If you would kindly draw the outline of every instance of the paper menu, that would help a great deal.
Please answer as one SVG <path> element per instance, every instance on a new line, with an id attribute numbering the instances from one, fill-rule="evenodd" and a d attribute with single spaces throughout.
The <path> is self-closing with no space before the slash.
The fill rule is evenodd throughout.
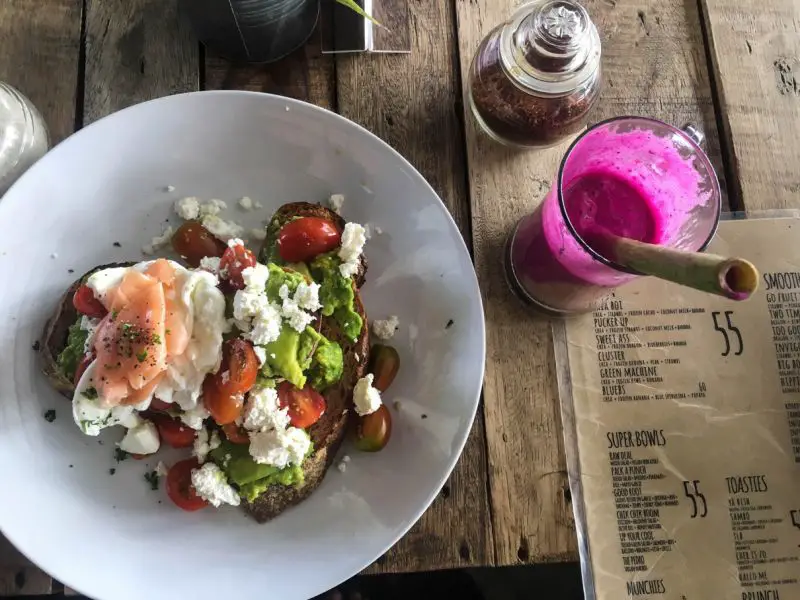
<path id="1" fill-rule="evenodd" d="M 609 599 L 712 600 L 800 600 L 800 219 L 723 221 L 709 251 L 748 258 L 760 269 L 760 290 L 747 302 L 738 303 L 647 277 L 619 289 L 598 312 L 565 322 L 559 359 L 567 362 L 571 393 L 562 398 L 567 452 L 582 550 L 587 598 Z"/>

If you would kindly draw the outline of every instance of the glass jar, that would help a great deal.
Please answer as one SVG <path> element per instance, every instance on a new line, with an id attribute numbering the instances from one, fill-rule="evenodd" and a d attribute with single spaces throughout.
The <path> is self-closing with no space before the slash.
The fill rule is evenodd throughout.
<path id="1" fill-rule="evenodd" d="M 39 112 L 30 100 L 10 85 L 0 82 L 0 196 L 35 162 L 47 152 L 49 145 L 49 135 L 45 124 Z"/>
<path id="2" fill-rule="evenodd" d="M 510 20 L 491 31 L 481 43 L 473 60 L 469 75 L 469 100 L 472 113 L 485 132 L 500 143 L 522 148 L 541 148 L 555 145 L 579 131 L 586 125 L 589 114 L 599 97 L 601 85 L 601 47 L 599 35 L 586 10 L 573 0 L 536 0 L 520 7 Z"/>

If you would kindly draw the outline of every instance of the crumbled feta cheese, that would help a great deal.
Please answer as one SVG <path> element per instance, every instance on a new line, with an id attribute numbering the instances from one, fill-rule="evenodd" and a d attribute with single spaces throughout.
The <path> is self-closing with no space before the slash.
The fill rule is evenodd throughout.
<path id="1" fill-rule="evenodd" d="M 253 210 L 254 206 L 253 200 L 249 196 L 245 196 L 240 198 L 238 202 L 239 206 L 244 210 L 248 211 Z"/>
<path id="2" fill-rule="evenodd" d="M 364 228 L 364 233 L 365 237 L 368 241 L 372 236 L 371 225 L 368 223 L 363 226 Z"/>
<path id="3" fill-rule="evenodd" d="M 307 284 L 306 282 L 301 282 L 296 289 L 294 297 L 294 302 L 302 309 L 312 312 L 322 309 L 322 305 L 319 301 L 319 293 L 320 285 L 316 283 Z"/>
<path id="4" fill-rule="evenodd" d="M 212 199 L 204 203 L 201 203 L 199 207 L 199 214 L 202 216 L 214 216 L 218 215 L 221 211 L 227 209 L 227 203 L 221 200 L 217 199 Z"/>
<path id="5" fill-rule="evenodd" d="M 240 237 L 244 230 L 241 226 L 233 222 L 226 221 L 213 214 L 207 214 L 202 219 L 202 225 L 213 235 L 225 241 L 231 238 Z"/>
<path id="6" fill-rule="evenodd" d="M 267 233 L 265 228 L 254 228 L 249 230 L 249 239 L 256 240 L 260 241 L 266 239 Z"/>
<path id="7" fill-rule="evenodd" d="M 269 270 L 265 265 L 258 263 L 253 267 L 245 268 L 242 272 L 245 289 L 237 291 L 234 297 L 233 308 L 233 315 L 238 328 L 244 332 L 244 336 L 252 341 L 256 345 L 265 345 L 278 339 L 280 334 L 281 322 L 280 308 L 275 304 L 269 302 L 266 293 L 266 283 L 269 277 Z"/>
<path id="8" fill-rule="evenodd" d="M 346 471 L 347 466 L 345 462 L 341 461 L 343 462 L 339 462 L 337 466 L 338 470 L 342 473 L 345 473 Z"/>
<path id="9" fill-rule="evenodd" d="M 294 300 L 285 297 L 281 309 L 281 316 L 288 321 L 289 325 L 298 332 L 303 332 L 308 325 L 316 319 L 313 315 L 301 309 Z"/>
<path id="10" fill-rule="evenodd" d="M 399 320 L 397 316 L 393 315 L 385 320 L 374 320 L 372 323 L 372 331 L 376 337 L 382 340 L 388 340 L 392 338 L 399 325 Z"/>
<path id="11" fill-rule="evenodd" d="M 243 246 L 245 245 L 242 239 L 236 238 L 232 238 L 227 241 L 227 243 L 229 248 L 233 248 L 237 246 Z M 251 268 L 253 267 L 249 267 L 247 268 Z"/>
<path id="12" fill-rule="evenodd" d="M 125 436 L 119 445 L 120 449 L 133 454 L 147 455 L 157 452 L 160 446 L 160 440 L 157 428 L 150 420 L 142 420 L 138 425 L 128 430 Z"/>
<path id="13" fill-rule="evenodd" d="M 224 473 L 216 464 L 210 462 L 205 464 L 201 467 L 192 471 L 191 476 L 192 485 L 199 496 L 217 508 L 224 503 L 230 504 L 237 507 L 240 503 L 240 498 L 234 488 L 228 484 L 227 480 Z"/>
<path id="14" fill-rule="evenodd" d="M 269 267 L 257 262 L 255 266 L 245 268 L 242 272 L 242 277 L 246 288 L 257 292 L 264 293 L 266 288 L 266 284 L 269 278 Z"/>
<path id="15" fill-rule="evenodd" d="M 244 428 L 251 431 L 260 431 L 272 429 L 284 430 L 288 427 L 290 420 L 288 413 L 288 407 L 281 409 L 279 405 L 277 393 L 274 388 L 264 387 L 250 392 L 248 402 L 248 408 L 244 423 Z"/>
<path id="16" fill-rule="evenodd" d="M 329 198 L 329 203 L 332 210 L 338 214 L 341 214 L 342 205 L 343 205 L 345 198 L 343 194 L 332 194 Z"/>
<path id="17" fill-rule="evenodd" d="M 284 430 L 276 429 L 251 434 L 249 450 L 252 457 L 256 463 L 270 465 L 282 468 L 292 465 L 300 465 L 311 447 L 311 440 L 307 433 L 300 428 L 290 427 Z"/>
<path id="18" fill-rule="evenodd" d="M 258 346 L 254 346 L 253 349 L 258 359 L 260 364 L 263 365 L 267 360 L 265 347 Z"/>
<path id="19" fill-rule="evenodd" d="M 220 257 L 202 257 L 200 263 L 200 268 L 210 272 L 216 275 L 219 273 L 220 261 Z"/>
<path id="20" fill-rule="evenodd" d="M 342 457 L 342 461 L 346 463 L 350 462 L 351 458 L 350 459 L 349 455 L 345 455 Z"/>
<path id="21" fill-rule="evenodd" d="M 156 475 L 159 477 L 163 477 L 167 476 L 168 472 L 168 470 L 163 461 L 159 461 L 156 466 L 155 471 Z"/>
<path id="22" fill-rule="evenodd" d="M 383 233 L 383 231 L 381 227 L 377 226 L 373 226 L 373 231 L 378 235 L 382 235 Z"/>
<path id="23" fill-rule="evenodd" d="M 343 277 L 351 277 L 358 271 L 359 265 L 359 261 L 366 239 L 365 231 L 363 227 L 356 223 L 346 223 L 344 230 L 341 237 L 341 246 L 338 252 L 339 258 L 344 262 L 338 267 Z"/>
<path id="24" fill-rule="evenodd" d="M 204 463 L 210 450 L 211 450 L 209 443 L 209 437 L 207 429 L 203 426 L 198 432 L 193 445 L 193 454 L 197 459 L 200 464 Z"/>
<path id="25" fill-rule="evenodd" d="M 213 450 L 217 448 L 221 445 L 221 441 L 217 430 L 213 430 L 211 434 L 209 442 L 209 451 Z"/>
<path id="26" fill-rule="evenodd" d="M 364 377 L 360 378 L 356 384 L 353 393 L 353 401 L 355 406 L 355 410 L 358 415 L 363 416 L 373 413 L 379 409 L 382 403 L 381 398 L 380 391 L 373 387 L 372 383 L 374 378 L 373 374 L 369 374 Z"/>
<path id="27" fill-rule="evenodd" d="M 150 244 L 142 247 L 142 253 L 149 255 L 153 254 L 162 248 L 168 245 L 174 232 L 173 228 L 168 225 L 161 235 L 153 237 Z"/>
<path id="28" fill-rule="evenodd" d="M 200 203 L 198 197 L 186 197 L 176 200 L 173 206 L 175 213 L 181 218 L 185 220 L 190 220 L 197 219 L 200 214 Z"/>
<path id="29" fill-rule="evenodd" d="M 280 335 L 281 325 L 281 313 L 277 306 L 266 301 L 266 295 L 262 295 L 265 299 L 264 304 L 253 316 L 251 323 L 251 329 L 247 332 L 246 337 L 252 341 L 255 345 L 265 345 L 277 340 Z"/>
<path id="30" fill-rule="evenodd" d="M 168 192 L 172 192 L 176 190 L 175 186 L 171 185 L 167 185 L 166 187 L 165 185 L 164 191 Z"/>

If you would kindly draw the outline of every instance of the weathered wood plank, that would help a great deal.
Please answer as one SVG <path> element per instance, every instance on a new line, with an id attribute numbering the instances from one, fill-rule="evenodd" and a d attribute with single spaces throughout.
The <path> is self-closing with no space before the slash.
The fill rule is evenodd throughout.
<path id="1" fill-rule="evenodd" d="M 339 112 L 380 136 L 410 160 L 435 188 L 450 210 L 469 244 L 469 210 L 465 186 L 463 142 L 460 120 L 460 93 L 458 89 L 457 56 L 454 37 L 454 14 L 451 2 L 414 2 L 410 5 L 412 55 L 361 55 L 337 57 L 336 69 Z M 411 571 L 460 566 L 493 564 L 494 560 L 490 534 L 491 528 L 486 491 L 486 464 L 483 416 L 480 410 L 472 432 L 460 461 L 443 492 L 418 523 L 371 571 Z"/>
<path id="2" fill-rule="evenodd" d="M 205 89 L 239 89 L 277 94 L 307 101 L 331 110 L 335 110 L 335 87 L 334 64 L 332 56 L 320 54 L 319 35 L 315 32 L 307 44 L 278 62 L 262 65 L 241 65 L 233 64 L 222 58 L 207 54 L 205 61 Z"/>
<path id="3" fill-rule="evenodd" d="M 12 85 L 28 96 L 41 112 L 49 130 L 52 144 L 58 143 L 74 131 L 79 71 L 79 57 L 82 11 L 82 0 L 4 0 L 0 5 L 0 79 Z M 52 591 L 52 579 L 22 556 L 0 534 L 0 596 L 46 594 Z"/>
<path id="4" fill-rule="evenodd" d="M 8 596 L 50 594 L 54 585 L 52 578 L 36 567 L 26 558 L 19 553 L 6 539 L 0 536 L 0 597 Z"/>
<path id="5" fill-rule="evenodd" d="M 765 0 L 745 2 L 734 0 L 702 0 L 703 13 L 718 98 L 726 160 L 735 183 L 731 189 L 736 207 L 750 210 L 800 207 L 800 4 L 795 0 Z"/>
<path id="6" fill-rule="evenodd" d="M 41 112 L 49 129 L 53 143 L 57 143 L 72 133 L 74 127 L 76 106 L 76 92 L 78 87 L 82 0 L 3 0 L 0 4 L 0 78 L 18 89 L 28 96 Z"/>
<path id="7" fill-rule="evenodd" d="M 136 103 L 172 94 L 197 90 L 199 86 L 199 45 L 186 22 L 178 16 L 176 2 L 164 2 L 160 0 L 86 0 L 86 23 L 85 76 L 83 125 L 88 124 L 111 113 Z"/>
<path id="8" fill-rule="evenodd" d="M 551 325 L 525 311 L 507 289 L 501 268 L 505 239 L 517 219 L 530 212 L 547 193 L 566 145 L 539 152 L 514 152 L 500 147 L 478 131 L 470 113 L 466 114 L 466 133 L 475 261 L 482 287 L 487 320 L 487 364 L 484 393 L 494 540 L 497 564 L 575 560 L 577 547 L 566 476 Z M 605 86 L 601 104 L 593 116 L 594 121 L 616 115 L 637 114 L 655 117 L 679 125 L 691 120 L 705 128 L 713 160 L 719 165 L 717 137 L 697 5 L 683 0 L 586 0 L 585 4 L 599 28 L 603 42 Z M 514 0 L 456 0 L 461 67 L 465 82 L 472 56 L 483 35 L 513 12 Z"/>

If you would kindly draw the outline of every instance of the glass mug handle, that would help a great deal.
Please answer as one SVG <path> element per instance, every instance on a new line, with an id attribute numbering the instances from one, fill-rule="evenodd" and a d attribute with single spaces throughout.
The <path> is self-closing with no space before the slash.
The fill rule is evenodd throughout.
<path id="1" fill-rule="evenodd" d="M 697 146 L 701 146 L 704 144 L 705 136 L 702 130 L 691 123 L 687 123 L 681 127 L 682 132 L 686 134 Z"/>

